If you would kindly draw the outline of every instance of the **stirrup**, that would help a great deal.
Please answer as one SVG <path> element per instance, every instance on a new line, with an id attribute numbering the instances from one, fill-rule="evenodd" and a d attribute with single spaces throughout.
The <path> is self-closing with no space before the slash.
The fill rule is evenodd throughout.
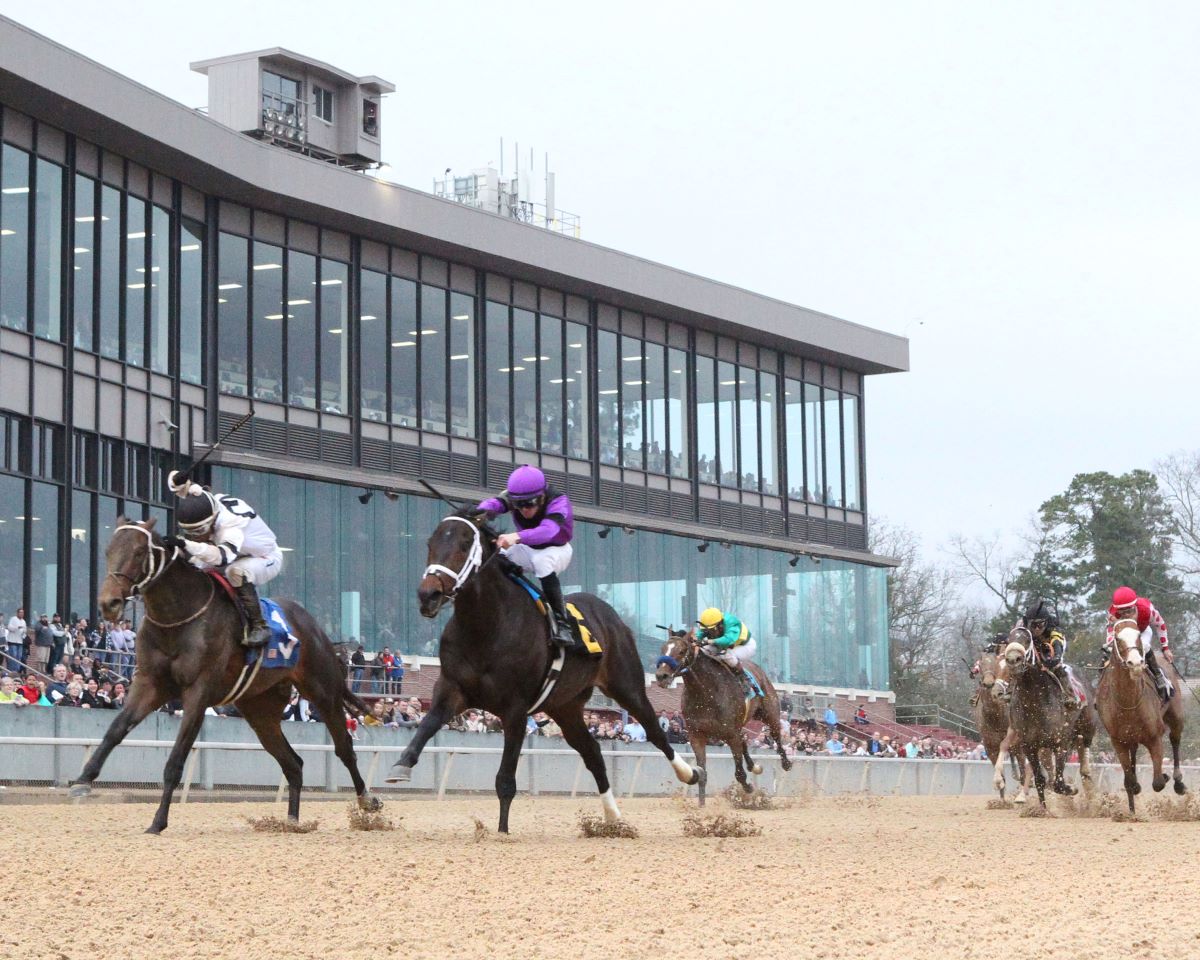
<path id="1" fill-rule="evenodd" d="M 257 649 L 262 647 L 269 643 L 271 636 L 270 628 L 263 622 L 260 626 L 248 625 L 241 639 L 241 645 L 248 649 Z"/>

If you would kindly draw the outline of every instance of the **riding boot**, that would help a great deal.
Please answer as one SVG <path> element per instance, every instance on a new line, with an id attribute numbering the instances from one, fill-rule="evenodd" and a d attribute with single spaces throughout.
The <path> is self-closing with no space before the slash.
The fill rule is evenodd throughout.
<path id="1" fill-rule="evenodd" d="M 1064 708 L 1068 710 L 1078 709 L 1081 705 L 1074 692 L 1065 664 L 1060 663 L 1050 668 L 1062 687 Z"/>
<path id="2" fill-rule="evenodd" d="M 577 643 L 574 634 L 572 622 L 567 613 L 560 582 L 557 574 L 553 573 L 541 578 L 541 584 L 542 590 L 553 614 L 555 623 L 554 642 L 570 650 L 576 647 Z"/>
<path id="3" fill-rule="evenodd" d="M 1158 662 L 1153 651 L 1148 651 L 1145 659 L 1153 677 L 1159 694 L 1164 703 L 1169 703 L 1171 694 L 1169 686 L 1162 668 Z"/>
<path id="4" fill-rule="evenodd" d="M 257 648 L 266 644 L 270 639 L 271 633 L 263 617 L 260 603 L 254 585 L 245 580 L 236 590 L 243 614 L 247 620 L 248 628 L 246 634 L 241 641 L 243 646 L 250 648 Z"/>

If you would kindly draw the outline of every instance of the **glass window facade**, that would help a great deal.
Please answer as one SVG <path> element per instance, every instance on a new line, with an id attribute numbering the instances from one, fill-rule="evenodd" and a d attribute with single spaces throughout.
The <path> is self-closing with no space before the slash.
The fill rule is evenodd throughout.
<path id="1" fill-rule="evenodd" d="M 290 251 L 287 258 L 287 296 L 285 321 L 288 367 L 288 405 L 313 410 L 317 407 L 316 359 L 317 355 L 317 308 L 318 292 L 316 257 L 310 254 Z"/>
<path id="2" fill-rule="evenodd" d="M 643 530 L 630 537 L 617 531 L 601 539 L 597 523 L 577 522 L 574 561 L 562 577 L 565 591 L 592 591 L 610 603 L 633 631 L 644 667 L 651 671 L 664 638 L 656 623 L 689 623 L 708 605 L 731 611 L 748 624 L 758 642 L 758 661 L 778 681 L 869 689 L 888 688 L 886 569 L 804 556 L 793 566 L 787 553 L 740 546 L 697 551 L 697 541 Z M 434 656 L 447 612 L 430 622 L 419 616 L 415 593 L 427 561 L 425 539 L 445 513 L 445 506 L 429 498 L 401 495 L 396 501 L 376 496 L 363 506 L 354 487 L 224 467 L 213 470 L 213 488 L 240 496 L 257 508 L 276 532 L 285 551 L 284 571 L 267 587 L 271 596 L 295 598 L 312 612 L 336 640 L 357 641 L 374 651 L 385 645 L 408 654 Z"/>
<path id="3" fill-rule="evenodd" d="M 62 262 L 65 251 L 63 240 L 63 197 L 64 169 L 55 163 L 39 158 L 36 163 L 36 191 L 33 239 L 34 265 L 33 300 L 34 331 L 37 336 L 55 340 L 61 339 L 62 279 Z"/>
<path id="4" fill-rule="evenodd" d="M 93 297 L 98 259 L 95 255 L 99 233 L 99 224 L 96 214 L 97 183 L 84 175 L 76 175 L 74 202 L 74 244 L 72 256 L 74 293 L 73 300 L 73 342 L 76 347 L 90 351 L 94 350 L 94 322 L 95 306 Z"/>
<path id="5" fill-rule="evenodd" d="M 29 153 L 10 144 L 0 144 L 0 325 L 25 331 L 29 325 L 29 282 L 30 168 L 31 158 Z"/>

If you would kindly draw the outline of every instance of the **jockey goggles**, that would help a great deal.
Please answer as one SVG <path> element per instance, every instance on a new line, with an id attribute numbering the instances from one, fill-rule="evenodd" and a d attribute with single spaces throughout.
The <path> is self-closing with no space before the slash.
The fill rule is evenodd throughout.
<path id="1" fill-rule="evenodd" d="M 543 497 L 542 493 L 527 497 L 512 498 L 511 503 L 514 508 L 520 509 L 532 506 L 539 506 Z"/>

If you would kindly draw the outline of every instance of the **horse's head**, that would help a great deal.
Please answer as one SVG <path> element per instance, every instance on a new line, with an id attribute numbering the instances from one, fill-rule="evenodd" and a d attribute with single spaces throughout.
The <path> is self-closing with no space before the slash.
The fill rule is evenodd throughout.
<path id="1" fill-rule="evenodd" d="M 1003 657 L 1012 676 L 1019 676 L 1025 669 L 1035 654 L 1034 650 L 1035 646 L 1032 635 L 1029 629 L 1023 626 L 1019 626 L 1012 629 L 1008 636 L 1008 640 L 1003 651 Z"/>
<path id="2" fill-rule="evenodd" d="M 668 638 L 662 648 L 661 655 L 656 663 L 655 678 L 660 687 L 667 688 L 674 678 L 690 667 L 696 655 L 697 645 L 693 630 L 677 630 L 667 626 Z"/>
<path id="3" fill-rule="evenodd" d="M 1145 668 L 1145 651 L 1143 647 L 1141 633 L 1138 629 L 1136 620 L 1129 618 L 1116 620 L 1113 626 L 1114 646 L 1114 654 L 1117 661 L 1134 672 L 1139 672 Z"/>
<path id="4" fill-rule="evenodd" d="M 464 508 L 442 519 L 428 539 L 427 565 L 418 587 L 419 608 L 422 615 L 428 618 L 434 617 L 448 601 L 452 600 L 494 550 L 496 534 L 486 523 L 486 515 L 479 513 L 473 508 Z"/>
<path id="5" fill-rule="evenodd" d="M 106 572 L 97 597 L 98 609 L 105 619 L 115 622 L 122 612 L 126 601 L 140 592 L 160 575 L 170 561 L 169 551 L 154 532 L 155 517 L 141 523 L 128 520 L 122 516 L 117 518 L 117 525 L 106 551 Z"/>

